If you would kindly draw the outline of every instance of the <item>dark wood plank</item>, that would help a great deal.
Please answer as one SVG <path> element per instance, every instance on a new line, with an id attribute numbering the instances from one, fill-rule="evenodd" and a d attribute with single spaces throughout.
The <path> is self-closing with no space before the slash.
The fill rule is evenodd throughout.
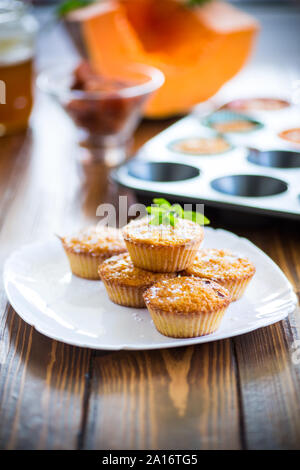
<path id="1" fill-rule="evenodd" d="M 292 342 L 298 330 L 298 316 L 292 316 L 290 321 L 236 339 L 177 350 L 96 354 L 54 342 L 40 335 L 22 321 L 6 303 L 5 296 L 1 295 L 1 305 L 4 311 L 1 330 L 5 353 L 0 383 L 1 394 L 0 417 L 2 423 L 0 436 L 1 446 L 11 448 L 173 448 L 202 449 L 271 447 L 296 448 L 299 444 L 298 410 L 296 397 L 299 392 L 299 370 L 290 362 Z M 0 234 L 2 259 L 14 248 L 23 243 L 58 230 L 79 225 L 88 220 L 95 220 L 95 209 L 102 200 L 117 200 L 116 188 L 99 184 L 104 169 L 84 173 L 83 184 L 78 183 L 82 173 L 78 174 L 71 145 L 71 134 L 62 142 L 57 142 L 42 120 L 30 154 L 13 152 L 16 161 L 6 158 L 6 177 L 2 182 L 2 227 Z M 249 237 L 266 251 L 283 269 L 299 290 L 299 254 L 295 231 L 253 228 L 235 230 Z M 158 129 L 158 123 L 144 123 L 137 134 L 136 147 Z M 55 110 L 47 103 L 47 115 Z"/>
<path id="2" fill-rule="evenodd" d="M 230 340 L 190 347 L 157 351 L 133 352 L 125 351 L 96 356 L 94 360 L 88 423 L 85 442 L 85 447 L 91 449 L 204 449 L 241 449 L 239 426 L 239 402 L 234 360 Z"/>
<path id="3" fill-rule="evenodd" d="M 295 340 L 299 340 L 299 310 L 291 315 L 288 320 L 235 339 L 173 350 L 151 351 L 96 352 L 69 346 L 46 338 L 24 323 L 9 305 L 0 285 L 0 448 L 51 449 L 183 448 L 187 449 L 300 448 L 299 406 L 300 372 L 295 354 Z M 81 168 L 75 163 L 76 154 L 71 127 L 56 108 L 43 98 L 39 98 L 33 121 L 33 133 L 8 139 L 1 139 L 0 160 L 0 266 L 10 252 L 23 244 L 58 231 L 65 231 L 95 221 L 96 208 L 103 200 L 117 203 L 119 194 L 116 187 L 108 183 L 106 168 L 100 163 L 92 168 Z M 300 261 L 298 229 L 295 225 L 274 223 L 263 227 L 234 225 L 233 231 L 249 238 L 269 254 L 284 271 L 300 294 Z M 143 122 L 136 135 L 134 149 L 172 122 Z M 51 55 L 49 43 L 53 51 L 68 55 L 69 48 L 56 29 L 40 47 Z M 215 218 L 214 223 L 230 228 L 228 214 L 225 219 Z"/>
<path id="4" fill-rule="evenodd" d="M 33 131 L 28 134 L 1 139 L 0 157 L 0 252 L 1 274 L 4 260 L 15 249 L 26 243 L 58 233 L 62 233 L 96 221 L 96 208 L 102 202 L 112 200 L 116 203 L 118 195 L 114 186 L 108 184 L 108 170 L 101 162 L 91 168 L 79 166 L 76 161 L 77 155 L 73 128 L 61 111 L 45 97 L 38 94 L 32 122 Z M 87 392 L 91 369 L 91 351 L 62 344 L 44 337 L 20 319 L 7 302 L 3 288 L 1 275 L 0 304 L 0 368 L 0 448 L 28 449 L 59 448 L 70 449 L 81 448 L 86 421 L 88 402 Z"/>
<path id="5" fill-rule="evenodd" d="M 86 349 L 75 348 L 56 341 L 52 341 L 36 332 L 33 328 L 23 322 L 10 307 L 6 319 L 5 339 L 6 345 L 5 360 L 1 367 L 0 420 L 0 447 L 7 449 L 76 449 L 80 445 L 82 424 L 84 417 L 84 400 L 85 386 L 88 376 L 91 352 Z"/>
<path id="6" fill-rule="evenodd" d="M 1 392 L 1 446 L 12 448 L 172 448 L 176 447 L 212 449 L 254 447 L 296 447 L 299 443 L 298 417 L 295 396 L 299 389 L 298 370 L 291 363 L 287 345 L 291 348 L 294 332 L 289 338 L 290 325 L 287 321 L 283 329 L 277 325 L 234 340 L 234 352 L 230 341 L 177 350 L 138 352 L 97 353 L 91 358 L 90 352 L 60 344 L 43 337 L 30 328 L 7 305 L 2 295 L 2 306 L 5 310 L 2 326 L 6 355 Z M 7 157 L 7 176 L 1 187 L 6 202 L 1 234 L 2 258 L 21 242 L 46 235 L 60 227 L 73 226 L 75 220 L 78 225 L 87 220 L 95 220 L 95 209 L 101 201 L 113 198 L 117 202 L 116 188 L 100 184 L 103 168 L 84 174 L 83 184 L 79 185 L 79 175 L 75 164 L 70 135 L 65 143 L 52 141 L 55 136 L 47 131 L 44 123 L 40 123 L 41 134 L 37 136 L 31 156 L 15 157 L 15 162 Z M 293 232 L 282 233 L 271 229 L 240 229 L 240 233 L 248 236 L 270 254 L 299 289 L 299 265 L 297 241 Z M 158 129 L 158 124 L 143 123 L 137 134 L 136 147 Z M 47 114 L 54 109 L 47 103 Z M 296 319 L 293 328 L 297 331 Z"/>
<path id="7" fill-rule="evenodd" d="M 300 449 L 300 411 L 299 400 L 300 378 L 300 361 L 296 359 L 300 352 L 300 342 L 296 343 L 300 335 L 300 312 L 299 307 L 294 313 L 290 314 L 288 319 L 271 326 L 234 339 L 239 378 L 241 386 L 242 414 L 244 426 L 246 446 L 251 449 Z M 295 290 L 299 290 L 300 282 L 299 272 L 300 258 L 298 235 L 296 231 L 290 231 L 288 222 L 285 228 L 281 226 L 279 230 L 272 228 L 257 231 L 257 235 L 252 234 L 252 238 L 266 251 L 283 270 L 294 286 Z M 297 347 L 298 354 L 294 355 Z"/>
<path id="8" fill-rule="evenodd" d="M 1 274 L 4 260 L 15 249 L 34 240 L 50 236 L 54 233 L 61 233 L 95 221 L 97 204 L 117 196 L 115 189 L 107 184 L 107 169 L 100 165 L 91 169 L 80 167 L 76 162 L 76 148 L 73 128 L 61 111 L 45 97 L 38 94 L 32 121 L 33 131 L 25 135 L 1 139 L 0 157 L 0 254 Z M 87 392 L 91 369 L 91 351 L 62 344 L 42 336 L 20 318 L 8 304 L 3 288 L 1 276 L 0 303 L 0 424 L 0 448 L 29 449 L 81 448 L 86 421 L 88 400 Z M 65 42 L 57 29 L 51 34 L 41 50 L 47 49 L 51 58 L 50 37 L 61 42 L 64 50 Z"/>
<path id="9" fill-rule="evenodd" d="M 288 347 L 282 323 L 277 324 L 257 331 L 234 340 L 238 362 L 238 371 L 241 383 L 242 407 L 246 447 L 252 449 L 299 449 L 300 441 L 299 373 L 299 368 L 292 361 L 292 350 Z"/>
<path id="10" fill-rule="evenodd" d="M 78 448 L 81 444 L 81 433 L 85 416 L 85 387 L 90 369 L 90 351 L 69 346 L 51 340 L 41 335 L 23 321 L 7 303 L 3 290 L 1 290 L 0 304 L 1 310 L 0 336 L 1 340 L 0 411 L 0 447 L 9 449 Z M 49 235 L 61 227 L 65 228 L 70 220 L 74 221 L 74 210 L 77 214 L 81 199 L 77 198 L 78 190 L 77 184 L 78 178 L 72 148 L 66 134 L 60 141 L 55 129 L 48 130 L 47 119 L 54 110 L 48 103 L 41 102 L 31 146 L 25 138 L 22 146 L 18 137 L 7 138 L 7 145 L 1 149 L 2 164 L 6 167 L 6 177 L 1 180 L 1 209 L 0 254 L 1 262 L 14 249 L 27 242 Z M 64 119 L 58 112 L 55 118 L 58 125 L 64 125 Z M 67 134 L 68 125 L 64 129 Z"/>

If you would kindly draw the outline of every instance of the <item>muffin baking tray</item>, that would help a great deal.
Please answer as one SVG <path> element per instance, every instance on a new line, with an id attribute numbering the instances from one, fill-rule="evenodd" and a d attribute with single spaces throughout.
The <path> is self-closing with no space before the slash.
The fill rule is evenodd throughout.
<path id="1" fill-rule="evenodd" d="M 211 124 L 215 120 L 219 123 L 219 114 L 216 119 L 213 113 L 204 117 L 192 114 L 180 120 L 147 142 L 133 159 L 112 172 L 112 178 L 121 185 L 143 195 L 154 196 L 161 195 L 186 202 L 201 203 L 217 207 L 236 209 L 291 218 L 300 218 L 300 145 L 289 143 L 278 136 L 283 129 L 300 127 L 300 112 L 295 105 L 276 111 L 263 111 L 248 113 L 246 118 L 256 124 L 250 132 L 232 132 L 221 135 L 229 144 L 223 153 L 197 155 L 177 150 L 174 144 L 182 139 L 219 136 Z M 225 120 L 229 116 L 228 111 L 221 110 L 216 113 L 225 113 Z"/>

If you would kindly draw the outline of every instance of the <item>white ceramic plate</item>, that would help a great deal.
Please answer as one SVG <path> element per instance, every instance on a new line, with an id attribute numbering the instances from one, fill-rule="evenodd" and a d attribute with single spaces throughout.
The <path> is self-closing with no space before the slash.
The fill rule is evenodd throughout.
<path id="1" fill-rule="evenodd" d="M 4 270 L 4 284 L 9 301 L 20 316 L 40 332 L 54 339 L 78 346 L 110 350 L 130 349 L 135 350 L 164 348 L 208 342 L 239 335 L 282 320 L 295 308 L 297 301 L 291 285 L 283 273 L 272 260 L 248 240 L 237 236 L 227 231 L 208 228 L 205 232 L 205 246 L 228 249 L 248 257 L 256 264 L 257 271 L 244 296 L 241 300 L 230 305 L 219 329 L 216 333 L 203 337 L 188 339 L 176 339 L 166 337 L 157 332 L 146 309 L 127 308 L 113 304 L 108 298 L 102 282 L 84 280 L 73 276 L 70 272 L 67 260 L 59 241 L 54 239 L 25 246 L 12 254 L 6 262 Z"/>

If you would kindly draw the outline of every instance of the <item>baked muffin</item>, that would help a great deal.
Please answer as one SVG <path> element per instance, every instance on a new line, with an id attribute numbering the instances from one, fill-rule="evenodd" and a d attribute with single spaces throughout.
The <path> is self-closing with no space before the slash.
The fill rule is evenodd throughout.
<path id="1" fill-rule="evenodd" d="M 156 328 L 162 335 L 178 338 L 196 337 L 212 333 L 218 329 L 226 309 L 231 301 L 230 295 L 226 289 L 214 281 L 200 278 L 183 276 L 172 279 L 161 281 L 149 288 L 144 294 L 145 303 L 150 313 Z"/>
<path id="2" fill-rule="evenodd" d="M 110 257 L 127 251 L 121 233 L 118 229 L 107 227 L 89 227 L 73 235 L 60 238 L 69 261 L 72 273 L 80 277 L 88 279 L 95 279 L 99 280 L 98 269 L 99 265 L 106 259 Z"/>
<path id="3" fill-rule="evenodd" d="M 99 267 L 99 275 L 105 286 L 109 297 L 113 302 L 124 306 L 141 308 L 145 306 L 143 295 L 146 289 L 158 281 L 164 279 L 174 278 L 177 274 L 173 273 L 154 273 L 135 267 L 132 262 L 128 253 L 124 253 L 117 256 L 113 256 L 102 263 Z"/>
<path id="4" fill-rule="evenodd" d="M 201 226 L 188 220 L 180 219 L 174 227 L 170 225 L 150 225 L 148 216 L 141 219 L 131 222 L 126 226 L 122 230 L 127 249 L 135 266 L 147 270 L 154 272 L 173 272 L 180 271 L 191 264 L 204 237 L 204 232 Z"/>
<path id="5" fill-rule="evenodd" d="M 226 288 L 230 293 L 233 301 L 240 299 L 253 276 L 255 272 L 255 266 L 247 259 L 234 254 L 227 250 L 209 249 L 201 249 L 197 254 L 192 265 L 185 269 L 184 274 L 205 278 L 212 279 L 214 280 Z"/>

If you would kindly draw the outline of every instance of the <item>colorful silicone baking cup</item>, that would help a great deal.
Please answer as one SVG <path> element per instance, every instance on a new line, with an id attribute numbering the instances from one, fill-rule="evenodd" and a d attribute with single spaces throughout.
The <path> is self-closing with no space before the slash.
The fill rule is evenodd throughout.
<path id="1" fill-rule="evenodd" d="M 185 138 L 177 139 L 170 142 L 166 147 L 173 152 L 190 156 L 202 157 L 213 156 L 221 155 L 230 151 L 234 148 L 232 144 L 227 141 L 220 133 L 214 136 L 193 136 Z M 218 151 L 211 152 L 213 151 L 208 152 L 200 151 L 202 152 L 182 150 L 176 146 L 190 140 L 199 140 L 203 139 L 215 141 L 216 137 L 222 139 L 227 147 L 228 148 Z"/>
<path id="2" fill-rule="evenodd" d="M 300 145 L 300 127 L 298 128 L 293 128 L 287 129 L 278 133 L 278 136 L 282 139 L 289 142 L 290 144 L 298 146 Z"/>
<path id="3" fill-rule="evenodd" d="M 156 329 L 162 334 L 169 337 L 180 338 L 186 338 L 204 336 L 213 333 L 218 329 L 226 311 L 227 306 L 216 311 L 203 313 L 204 312 L 186 314 L 172 313 L 153 308 L 148 304 L 146 305 L 151 316 Z"/>
<path id="4" fill-rule="evenodd" d="M 220 134 L 244 134 L 256 131 L 261 129 L 265 126 L 263 123 L 244 114 L 238 113 L 232 111 L 226 110 L 220 110 L 210 115 L 202 120 L 203 124 L 215 130 Z M 246 122 L 252 125 L 246 129 L 242 130 L 229 130 L 221 131 L 219 128 L 215 127 L 224 123 L 229 123 L 232 122 Z"/>

